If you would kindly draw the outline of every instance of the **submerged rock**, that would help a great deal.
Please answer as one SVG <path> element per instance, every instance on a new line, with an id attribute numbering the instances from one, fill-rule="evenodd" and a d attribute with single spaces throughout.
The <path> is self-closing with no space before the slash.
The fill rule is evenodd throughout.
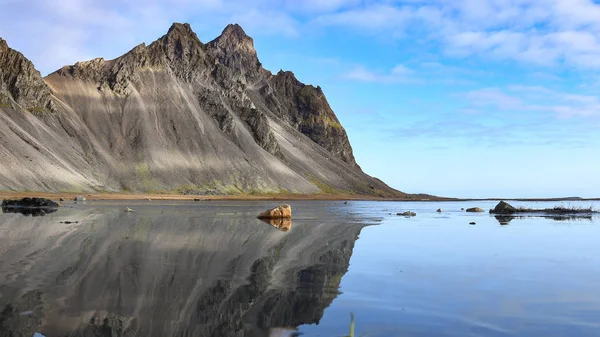
<path id="1" fill-rule="evenodd" d="M 416 213 L 411 211 L 407 211 L 402 213 L 397 213 L 398 216 L 401 216 L 412 217 L 416 216 Z"/>
<path id="2" fill-rule="evenodd" d="M 509 204 L 504 201 L 500 201 L 496 206 L 494 209 L 490 210 L 490 213 L 495 214 L 511 214 L 515 213 L 519 210 L 518 209 Z"/>
<path id="3" fill-rule="evenodd" d="M 59 204 L 51 200 L 43 198 L 31 198 L 27 197 L 22 199 L 4 200 L 1 206 L 4 208 L 55 208 L 59 207 Z"/>
<path id="4" fill-rule="evenodd" d="M 286 204 L 266 211 L 262 213 L 257 217 L 260 219 L 272 219 L 291 218 L 292 214 L 291 206 Z"/>
<path id="5" fill-rule="evenodd" d="M 481 213 L 486 211 L 478 207 L 472 207 L 474 208 L 468 208 L 466 211 L 466 212 Z"/>

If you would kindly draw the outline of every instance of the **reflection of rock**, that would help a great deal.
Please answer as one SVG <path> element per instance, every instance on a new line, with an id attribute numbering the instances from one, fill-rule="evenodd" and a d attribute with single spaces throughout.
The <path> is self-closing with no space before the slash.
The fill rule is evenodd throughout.
<path id="1" fill-rule="evenodd" d="M 500 201 L 494 209 L 490 210 L 490 213 L 495 214 L 512 214 L 517 212 L 518 211 L 516 208 L 509 204 L 503 201 Z"/>
<path id="2" fill-rule="evenodd" d="M 501 225 L 507 225 L 516 217 L 512 216 L 506 216 L 498 215 L 494 217 L 496 218 L 496 219 L 500 224 Z"/>
<path id="3" fill-rule="evenodd" d="M 59 205 L 55 202 L 51 200 L 42 198 L 22 198 L 24 199 L 6 200 L 2 201 L 2 211 L 5 213 L 20 213 L 25 215 L 38 216 L 43 216 L 50 213 L 56 212 Z"/>
<path id="4" fill-rule="evenodd" d="M 290 230 L 291 228 L 292 223 L 291 219 L 286 218 L 270 219 L 266 219 L 264 218 L 259 220 L 263 221 L 263 222 L 273 226 L 282 231 L 286 232 Z"/>
<path id="5" fill-rule="evenodd" d="M 486 211 L 478 207 L 474 207 L 473 208 L 469 208 L 465 211 L 467 212 L 469 212 L 478 213 L 484 212 Z"/>
<path id="6" fill-rule="evenodd" d="M 3 214 L 4 213 L 18 213 L 22 214 L 26 216 L 33 216 L 35 217 L 40 216 L 44 216 L 47 214 L 53 213 L 57 211 L 57 208 L 12 208 L 2 207 Z"/>
<path id="7" fill-rule="evenodd" d="M 59 207 L 57 203 L 51 200 L 43 198 L 31 198 L 27 197 L 22 199 L 7 200 L 3 200 L 2 205 L 0 205 L 4 208 L 54 208 Z"/>
<path id="8" fill-rule="evenodd" d="M 257 217 L 260 219 L 272 219 L 291 218 L 292 214 L 291 206 L 289 205 L 282 205 L 266 211 L 262 213 Z"/>
<path id="9" fill-rule="evenodd" d="M 324 311 L 338 295 L 340 282 L 347 270 L 355 241 L 364 225 L 349 215 L 340 215 L 338 220 L 294 220 L 294 231 L 283 233 L 256 221 L 250 221 L 243 213 L 231 213 L 226 216 L 215 215 L 215 210 L 225 209 L 216 202 L 214 206 L 191 215 L 168 208 L 140 208 L 134 213 L 107 211 L 99 214 L 96 208 L 79 207 L 63 210 L 65 216 L 87 220 L 68 227 L 53 219 L 12 217 L 0 222 L 0 231 L 7 230 L 21 242 L 28 241 L 29 245 L 9 245 L 0 239 L 3 250 L 0 274 L 0 310 L 9 304 L 22 310 L 32 310 L 43 319 L 20 324 L 0 325 L 0 330 L 10 336 L 32 336 L 35 330 L 46 336 L 115 336 L 241 336 L 245 337 L 268 336 L 272 327 L 291 327 L 318 323 Z M 24 295 L 34 286 L 42 295 L 42 305 L 33 307 L 24 304 Z M 310 209 L 316 214 L 324 214 L 326 206 L 321 209 Z"/>

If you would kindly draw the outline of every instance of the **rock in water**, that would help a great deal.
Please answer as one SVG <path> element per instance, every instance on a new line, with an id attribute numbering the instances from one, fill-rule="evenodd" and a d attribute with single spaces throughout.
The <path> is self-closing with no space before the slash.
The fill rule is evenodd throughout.
<path id="1" fill-rule="evenodd" d="M 436 211 L 439 213 L 443 212 L 444 211 L 440 208 Z"/>
<path id="2" fill-rule="evenodd" d="M 416 213 L 411 211 L 407 211 L 402 213 L 397 213 L 398 216 L 401 216 L 412 217 L 416 216 Z"/>
<path id="3" fill-rule="evenodd" d="M 287 205 L 282 205 L 272 209 L 266 211 L 262 213 L 257 217 L 260 219 L 272 219 L 291 218 L 292 214 L 291 206 L 286 204 Z"/>
<path id="4" fill-rule="evenodd" d="M 124 210 L 124 212 L 134 212 L 134 210 L 128 207 L 127 206 Z"/>
<path id="5" fill-rule="evenodd" d="M 2 201 L 2 208 L 58 208 L 59 204 L 51 200 L 43 198 L 31 198 L 27 197 L 22 199 L 6 200 Z"/>
<path id="6" fill-rule="evenodd" d="M 518 212 L 517 208 L 516 208 L 509 204 L 504 201 L 500 201 L 498 205 L 492 210 L 491 209 L 490 213 L 495 214 L 512 214 Z"/>
<path id="7" fill-rule="evenodd" d="M 76 196 L 74 199 L 75 202 L 82 202 L 87 200 L 88 199 L 84 196 Z"/>
<path id="8" fill-rule="evenodd" d="M 478 207 L 474 207 L 473 208 L 469 208 L 465 211 L 467 212 L 469 212 L 478 213 L 484 212 L 486 211 Z"/>

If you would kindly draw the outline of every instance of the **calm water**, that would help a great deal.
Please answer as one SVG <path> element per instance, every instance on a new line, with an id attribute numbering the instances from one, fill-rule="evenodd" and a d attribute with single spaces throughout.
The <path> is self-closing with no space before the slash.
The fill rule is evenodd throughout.
<path id="1" fill-rule="evenodd" d="M 292 202 L 294 221 L 280 229 L 255 219 L 256 214 L 278 202 L 151 202 L 102 202 L 68 205 L 55 213 L 35 217 L 18 214 L 0 214 L 0 336 L 233 336 L 240 337 L 293 336 L 295 330 L 303 336 L 341 337 L 349 333 L 351 312 L 355 315 L 356 336 L 600 336 L 600 229 L 598 219 L 506 218 L 497 219 L 487 214 L 468 214 L 459 209 L 471 207 L 492 208 L 496 202 L 416 203 L 388 202 Z M 517 206 L 550 207 L 558 205 L 600 208 L 598 202 L 524 203 L 512 203 Z M 418 212 L 415 218 L 398 217 L 394 214 L 408 210 Z M 137 212 L 122 212 L 127 205 Z M 434 212 L 441 206 L 443 213 Z"/>

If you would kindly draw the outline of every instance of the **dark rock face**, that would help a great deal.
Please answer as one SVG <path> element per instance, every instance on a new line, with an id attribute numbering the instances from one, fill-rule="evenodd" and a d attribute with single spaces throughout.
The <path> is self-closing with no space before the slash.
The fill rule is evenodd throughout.
<path id="1" fill-rule="evenodd" d="M 38 120 L 10 114 L 0 116 L 0 138 L 7 137 L 6 141 L 0 143 L 0 152 L 24 161 L 4 170 L 13 174 L 0 176 L 0 189 L 57 190 L 61 189 L 150 192 L 163 191 L 199 191 L 212 194 L 229 194 L 242 192 L 275 193 L 345 193 L 402 198 L 406 195 L 365 174 L 356 163 L 345 131 L 329 105 L 321 88 L 303 84 L 290 72 L 280 71 L 276 76 L 262 67 L 252 40 L 239 25 L 228 25 L 219 37 L 205 44 L 201 42 L 188 24 L 174 23 L 166 34 L 149 45 L 141 44 L 114 60 L 94 59 L 63 67 L 42 80 L 32 63 L 0 42 L 0 66 L 3 89 L 9 102 L 15 102 L 25 109 L 42 106 L 55 112 Z M 20 176 L 40 177 L 24 185 Z M 43 167 L 55 167 L 47 177 Z M 12 122 L 28 132 L 12 127 Z M 26 166 L 23 173 L 16 168 Z"/>
<path id="2" fill-rule="evenodd" d="M 8 47 L 7 42 L 0 38 L 0 106 L 9 107 L 14 103 L 31 112 L 38 113 L 48 112 L 52 109 L 50 90 L 42 78 L 41 74 L 35 68 L 33 64 L 20 53 Z"/>
<path id="3" fill-rule="evenodd" d="M 297 80 L 292 72 L 281 71 L 276 75 L 270 78 L 267 85 L 260 90 L 266 95 L 265 101 L 270 110 L 295 128 L 326 149 L 346 162 L 356 165 L 351 146 L 345 131 L 329 105 L 321 88 L 310 85 L 306 85 Z"/>
<path id="4" fill-rule="evenodd" d="M 490 210 L 490 213 L 495 214 L 513 214 L 517 212 L 518 211 L 516 208 L 509 204 L 504 201 L 500 201 L 496 207 L 494 209 Z"/>

